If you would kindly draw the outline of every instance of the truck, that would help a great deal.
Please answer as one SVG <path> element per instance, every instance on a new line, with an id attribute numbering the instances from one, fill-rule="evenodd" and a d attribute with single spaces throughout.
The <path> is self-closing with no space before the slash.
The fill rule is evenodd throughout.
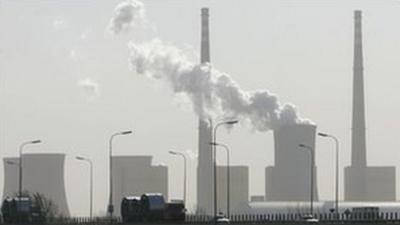
<path id="1" fill-rule="evenodd" d="M 165 202 L 164 196 L 159 193 L 147 193 L 140 196 L 127 196 L 122 199 L 121 204 L 121 213 L 122 219 L 124 223 L 151 222 L 184 222 L 186 214 L 185 206 L 183 201 Z"/>

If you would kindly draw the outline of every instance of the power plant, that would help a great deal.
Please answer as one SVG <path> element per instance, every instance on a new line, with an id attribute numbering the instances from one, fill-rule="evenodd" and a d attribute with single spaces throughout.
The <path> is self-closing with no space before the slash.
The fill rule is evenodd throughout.
<path id="1" fill-rule="evenodd" d="M 353 106 L 352 125 L 351 166 L 345 167 L 345 201 L 396 201 L 396 168 L 388 166 L 386 167 L 372 167 L 367 165 L 365 114 L 364 93 L 363 49 L 362 44 L 362 11 L 354 11 L 354 47 L 353 82 Z"/>
<path id="2" fill-rule="evenodd" d="M 366 151 L 365 116 L 363 77 L 363 65 L 361 19 L 361 11 L 355 11 L 354 52 L 354 61 L 353 72 L 354 76 L 353 87 L 353 108 L 352 131 L 352 165 L 345 168 L 345 200 L 354 202 L 361 201 L 395 201 L 395 167 L 375 167 L 367 166 Z M 275 166 L 268 166 L 265 170 L 265 201 L 284 202 L 302 202 L 310 200 L 310 176 L 313 176 L 313 196 L 315 201 L 319 200 L 317 182 L 317 168 L 314 161 L 314 174 L 310 173 L 311 158 L 309 154 L 299 148 L 299 144 L 305 144 L 315 153 L 316 126 L 311 124 L 300 124 L 283 125 L 274 131 Z M 212 138 L 212 122 L 199 119 L 199 162 L 197 182 L 197 192 L 198 214 L 210 214 L 213 208 L 212 187 L 212 151 L 208 144 Z M 201 43 L 201 64 L 210 62 L 208 9 L 202 8 Z M 220 195 L 217 200 L 220 202 Z"/>
<path id="3" fill-rule="evenodd" d="M 215 91 L 220 94 L 218 100 L 214 100 L 213 92 L 200 93 L 202 99 L 209 97 L 215 102 L 202 102 L 194 107 L 207 109 L 208 105 L 238 96 L 234 101 L 221 105 L 236 105 L 218 114 L 238 117 L 233 122 L 237 123 L 238 119 L 249 120 L 252 126 L 269 124 L 255 130 L 260 131 L 272 130 L 274 143 L 274 165 L 261 165 L 261 171 L 266 173 L 257 178 L 258 183 L 266 184 L 260 195 L 250 197 L 250 170 L 248 166 L 238 165 L 217 165 L 213 145 L 218 146 L 215 136 L 217 125 L 224 125 L 223 121 L 215 121 L 208 115 L 202 115 L 203 111 L 199 112 L 195 120 L 198 125 L 198 152 L 196 174 L 197 184 L 195 213 L 207 221 L 218 212 L 222 214 L 242 219 L 240 214 L 263 214 L 272 213 L 281 216 L 307 214 L 332 213 L 345 216 L 357 213 L 357 208 L 365 208 L 367 213 L 376 213 L 376 209 L 384 208 L 391 213 L 400 210 L 400 203 L 396 203 L 396 166 L 369 166 L 367 162 L 367 147 L 364 84 L 362 31 L 362 11 L 354 11 L 354 40 L 351 149 L 351 165 L 344 168 L 343 188 L 337 188 L 344 191 L 344 201 L 339 204 L 339 198 L 335 201 L 322 201 L 318 191 L 318 169 L 315 157 L 318 152 L 316 144 L 317 125 L 300 119 L 295 108 L 288 105 L 286 113 L 278 113 L 285 105 L 281 105 L 275 96 L 267 91 L 261 91 L 250 97 L 231 77 L 221 72 L 216 75 L 226 87 L 228 91 Z M 153 165 L 153 156 L 111 156 L 111 137 L 110 142 L 110 183 L 110 207 L 110 222 L 112 222 L 114 208 L 116 216 L 122 215 L 124 222 L 151 221 L 185 221 L 188 208 L 186 199 L 187 183 L 186 158 L 184 153 L 184 194 L 183 200 L 169 201 L 169 192 L 168 167 L 163 165 Z M 4 184 L 3 199 L 13 199 L 5 202 L 10 205 L 23 202 L 27 196 L 16 196 L 21 179 L 24 192 L 43 194 L 56 204 L 62 216 L 70 216 L 67 200 L 64 177 L 65 154 L 24 154 L 22 158 L 10 157 L 4 158 Z M 203 68 L 195 63 L 192 69 L 188 62 L 171 59 L 174 54 L 161 51 L 163 42 L 158 40 L 148 46 L 156 46 L 155 50 L 140 48 L 131 43 L 129 45 L 135 52 L 139 62 L 136 66 L 146 74 L 148 68 L 156 68 L 156 76 L 162 76 L 166 70 L 173 79 L 193 83 L 194 88 L 175 87 L 178 93 L 197 88 L 202 85 L 212 88 L 223 86 L 219 83 L 210 83 L 200 84 L 190 79 L 183 79 L 174 73 L 203 75 Z M 201 35 L 200 64 L 205 65 L 210 63 L 210 47 L 209 8 L 201 8 Z M 92 215 L 93 180 L 91 167 L 90 190 L 90 215 Z M 181 52 L 173 47 L 169 46 L 175 54 Z M 227 146 L 227 160 L 229 163 L 229 150 Z M 231 108 L 241 108 L 232 113 Z M 144 6 L 136 4 L 137 10 Z M 186 66 L 175 64 L 175 60 Z M 122 3 L 127 6 L 132 3 L 127 2 Z M 154 57 L 147 60 L 148 55 Z M 194 74 L 195 69 L 201 71 Z M 196 93 L 189 91 L 188 95 Z M 124 14 L 125 10 L 118 10 Z M 248 109 L 252 107 L 260 110 Z M 127 21 L 130 17 L 125 15 Z"/>

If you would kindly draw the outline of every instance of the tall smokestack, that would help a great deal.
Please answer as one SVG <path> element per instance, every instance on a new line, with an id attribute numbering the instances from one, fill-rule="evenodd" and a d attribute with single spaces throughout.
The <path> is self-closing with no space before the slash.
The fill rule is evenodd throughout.
<path id="1" fill-rule="evenodd" d="M 209 9 L 207 8 L 202 8 L 201 11 L 201 63 L 209 63 L 210 61 L 210 52 L 209 33 Z"/>
<path id="2" fill-rule="evenodd" d="M 197 213 L 202 214 L 206 214 L 211 215 L 213 207 L 213 198 L 210 197 L 213 192 L 213 182 L 212 178 L 213 172 L 213 160 L 212 148 L 209 143 L 212 142 L 212 128 L 211 122 L 201 118 L 199 120 L 198 154 L 197 186 Z M 202 8 L 201 11 L 201 63 L 206 63 L 210 62 L 210 55 L 209 32 L 209 8 Z"/>
<path id="3" fill-rule="evenodd" d="M 353 82 L 353 104 L 352 127 L 352 165 L 345 168 L 345 201 L 396 201 L 396 168 L 392 166 L 371 166 L 367 166 L 366 153 L 366 140 L 365 117 L 364 92 L 363 63 L 362 38 L 362 11 L 354 11 L 354 47 Z"/>
<path id="4" fill-rule="evenodd" d="M 352 166 L 359 167 L 366 167 L 366 143 L 365 120 L 364 90 L 363 65 L 362 36 L 362 11 L 354 11 L 354 50 L 353 73 L 353 104 L 352 127 Z"/>

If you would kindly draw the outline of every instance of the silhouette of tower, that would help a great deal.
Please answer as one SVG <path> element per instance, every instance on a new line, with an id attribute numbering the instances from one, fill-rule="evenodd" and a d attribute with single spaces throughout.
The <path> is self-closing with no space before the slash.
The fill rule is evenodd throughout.
<path id="1" fill-rule="evenodd" d="M 202 118 L 199 118 L 198 155 L 197 182 L 197 213 L 202 214 L 206 214 L 211 215 L 213 211 L 213 200 L 212 196 L 213 190 L 213 182 L 212 178 L 213 170 L 213 158 L 211 145 L 208 144 L 212 141 L 212 128 L 211 122 L 206 120 Z M 202 8 L 201 11 L 201 63 L 209 63 L 210 61 L 209 29 L 209 23 L 208 19 L 209 15 L 208 11 L 209 12 L 208 8 Z"/>
<path id="2" fill-rule="evenodd" d="M 361 11 L 355 11 L 354 14 L 354 49 L 353 72 L 353 103 L 352 126 L 352 165 L 356 167 L 364 167 L 367 165 L 366 160 L 366 143 L 365 120 L 364 91 L 363 64 L 362 39 Z"/>
<path id="3" fill-rule="evenodd" d="M 367 166 L 366 151 L 366 139 L 365 116 L 364 93 L 363 53 L 362 44 L 362 11 L 354 11 L 354 49 L 353 72 L 353 100 L 352 123 L 352 153 L 351 166 L 345 168 L 345 201 L 396 201 L 395 186 L 395 167 L 373 167 Z"/>

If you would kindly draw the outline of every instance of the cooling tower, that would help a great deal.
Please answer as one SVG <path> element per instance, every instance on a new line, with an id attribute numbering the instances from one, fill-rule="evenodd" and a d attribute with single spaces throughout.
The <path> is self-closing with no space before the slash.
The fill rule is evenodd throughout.
<path id="1" fill-rule="evenodd" d="M 23 157 L 23 183 L 22 181 L 23 190 L 32 193 L 40 193 L 51 200 L 54 201 L 57 206 L 60 213 L 65 216 L 69 216 L 68 206 L 66 196 L 64 178 L 64 168 L 65 154 L 24 154 Z M 3 199 L 8 196 L 14 196 L 18 191 L 18 168 L 19 158 L 10 157 L 3 159 L 4 163 L 4 180 Z M 7 161 L 14 162 L 13 164 L 6 163 Z"/>
<path id="2" fill-rule="evenodd" d="M 112 156 L 113 188 L 113 204 L 115 207 L 115 215 L 120 215 L 120 206 L 123 198 L 127 196 L 140 196 L 146 193 L 162 193 L 166 202 L 168 199 L 168 168 L 165 166 L 160 166 L 152 165 L 152 156 Z"/>
<path id="3" fill-rule="evenodd" d="M 316 126 L 305 124 L 296 124 L 294 125 L 285 125 L 274 131 L 275 159 L 275 166 L 267 167 L 266 170 L 266 201 L 309 201 L 311 190 L 310 182 L 311 170 L 311 158 L 309 153 L 304 149 L 299 148 L 299 144 L 305 144 L 315 150 L 315 144 Z M 314 163 L 314 200 L 318 200 L 317 181 L 317 170 Z"/>
<path id="4" fill-rule="evenodd" d="M 213 214 L 213 180 L 213 158 L 211 145 L 208 144 L 212 141 L 212 126 L 210 122 L 200 118 L 199 120 L 198 153 L 197 183 L 197 214 L 205 214 L 209 215 Z M 201 63 L 206 63 L 210 62 L 209 34 L 208 8 L 202 8 L 201 11 Z"/>
<path id="5" fill-rule="evenodd" d="M 362 11 L 354 11 L 354 50 L 353 73 L 353 103 L 352 126 L 352 162 L 351 166 L 345 168 L 345 201 L 395 201 L 396 199 L 395 187 L 396 181 L 395 167 L 373 167 L 367 166 L 366 147 L 365 109 L 364 98 L 364 82 L 363 59 L 362 34 Z"/>

